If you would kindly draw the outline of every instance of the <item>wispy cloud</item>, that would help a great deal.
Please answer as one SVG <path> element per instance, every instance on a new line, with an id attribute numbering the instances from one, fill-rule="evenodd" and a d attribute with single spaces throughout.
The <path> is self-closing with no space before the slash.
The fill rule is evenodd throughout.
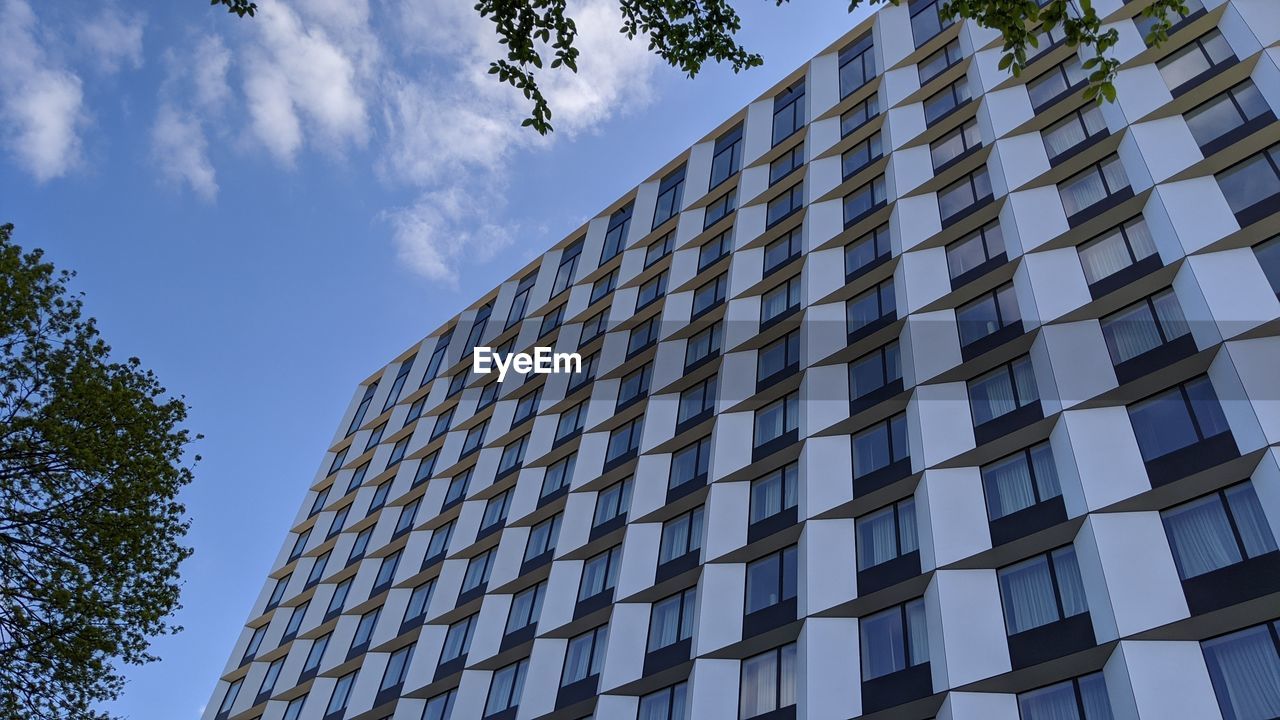
<path id="1" fill-rule="evenodd" d="M 146 19 L 139 14 L 126 15 L 112 4 L 106 2 L 99 11 L 82 22 L 76 32 L 76 38 L 80 47 L 90 54 L 94 67 L 107 74 L 115 73 L 125 64 L 135 69 L 143 66 L 143 33 Z"/>
<path id="2" fill-rule="evenodd" d="M 192 116 L 182 113 L 172 106 L 166 105 L 161 108 L 152 131 L 152 144 L 153 156 L 166 180 L 174 184 L 185 185 L 206 201 L 211 201 L 216 197 L 218 189 L 216 174 L 208 156 L 208 145 L 202 124 Z"/>
<path id="3" fill-rule="evenodd" d="M 41 183 L 65 175 L 79 160 L 81 152 L 80 130 L 87 120 L 81 79 L 78 75 L 56 64 L 50 57 L 42 43 L 37 17 L 26 0 L 0 0 L 0 69 L 0 139 L 17 161 Z"/>

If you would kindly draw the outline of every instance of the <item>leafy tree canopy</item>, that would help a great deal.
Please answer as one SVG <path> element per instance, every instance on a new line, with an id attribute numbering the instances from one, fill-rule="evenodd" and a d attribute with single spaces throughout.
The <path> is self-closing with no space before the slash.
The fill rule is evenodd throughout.
<path id="1" fill-rule="evenodd" d="M 1106 53 L 1119 39 L 1115 28 L 1104 29 L 1091 0 L 942 0 L 941 13 L 944 17 L 971 19 L 985 27 L 999 31 L 1005 39 L 1000 67 L 1018 75 L 1037 46 L 1036 35 L 1041 31 L 1060 27 L 1068 45 L 1087 48 L 1084 66 L 1090 73 L 1086 97 L 1113 102 L 1116 93 L 1113 82 L 1119 62 Z M 531 115 L 521 123 L 544 135 L 551 131 L 552 112 L 535 78 L 549 58 L 549 68 L 577 71 L 576 25 L 568 13 L 567 0 L 476 0 L 474 10 L 493 22 L 507 56 L 492 61 L 489 72 L 514 87 L 532 103 Z M 647 36 L 650 51 L 693 78 L 707 60 L 728 63 L 735 72 L 762 65 L 763 57 L 744 48 L 735 38 L 742 22 L 728 0 L 618 0 L 623 20 L 620 31 L 628 37 Z M 1154 46 L 1164 42 L 1176 13 L 1187 13 L 1186 0 L 1154 0 L 1141 14 L 1154 19 L 1147 41 Z M 209 0 L 240 16 L 253 16 L 258 8 L 253 0 Z M 850 13 L 862 5 L 899 4 L 904 0 L 849 0 Z M 789 0 L 772 0 L 780 6 Z"/>
<path id="2" fill-rule="evenodd" d="M 56 271 L 39 250 L 26 251 L 12 242 L 12 224 L 0 226 L 0 718 L 71 719 L 109 717 L 93 706 L 118 696 L 124 683 L 117 666 L 150 662 L 149 637 L 178 630 L 166 618 L 179 607 L 178 565 L 191 552 L 179 543 L 187 528 L 177 494 L 193 477 L 182 459 L 190 438 L 183 426 L 187 410 L 183 400 L 171 398 L 136 358 L 114 363 L 92 320 L 82 316 L 82 299 L 67 289 L 72 273 Z"/>

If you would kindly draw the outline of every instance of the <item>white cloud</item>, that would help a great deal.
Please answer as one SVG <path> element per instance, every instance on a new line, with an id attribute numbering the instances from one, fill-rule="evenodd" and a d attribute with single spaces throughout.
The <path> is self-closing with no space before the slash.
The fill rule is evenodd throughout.
<path id="1" fill-rule="evenodd" d="M 204 111 L 213 111 L 229 103 L 232 95 L 227 76 L 231 58 L 230 53 L 219 36 L 205 36 L 196 46 L 192 71 L 195 99 L 198 106 Z"/>
<path id="2" fill-rule="evenodd" d="M 259 36 L 249 49 L 249 59 L 243 68 L 246 76 L 244 87 L 253 134 L 279 160 L 291 164 L 304 142 L 304 126 L 319 135 L 319 148 L 338 150 L 346 143 L 363 144 L 368 136 L 366 102 L 357 89 L 356 69 L 351 57 L 318 25 L 309 26 L 286 4 L 278 0 L 263 0 L 255 24 Z"/>
<path id="3" fill-rule="evenodd" d="M 76 36 L 80 46 L 91 54 L 97 68 L 107 74 L 116 73 L 125 62 L 135 69 L 143 65 L 143 28 L 146 21 L 139 14 L 124 18 L 113 5 L 106 5 L 98 15 L 86 21 L 77 29 Z"/>
<path id="4" fill-rule="evenodd" d="M 464 259 L 472 263 L 485 263 L 513 243 L 519 227 L 486 221 L 495 209 L 494 203 L 484 201 L 495 196 L 481 192 L 473 192 L 458 186 L 425 192 L 413 206 L 392 211 L 387 213 L 399 257 L 410 269 L 430 279 L 456 287 L 458 280 L 457 268 Z"/>
<path id="5" fill-rule="evenodd" d="M 547 71 L 537 75 L 552 110 L 557 133 L 546 139 L 519 125 L 531 108 L 524 96 L 487 73 L 489 63 L 501 54 L 492 22 L 477 15 L 467 2 L 453 2 L 404 4 L 399 18 L 403 47 L 412 64 L 426 64 L 431 73 L 395 75 L 383 100 L 388 143 L 379 167 L 386 178 L 425 189 L 414 206 L 388 213 L 399 255 L 409 268 L 435 280 L 454 283 L 464 264 L 480 263 L 513 241 L 515 230 L 501 226 L 499 207 L 459 199 L 466 189 L 483 188 L 484 192 L 468 192 L 469 197 L 496 198 L 507 191 L 506 169 L 516 152 L 548 148 L 560 138 L 592 130 L 619 114 L 647 105 L 652 96 L 652 75 L 657 62 L 642 43 L 629 41 L 617 31 L 622 19 L 609 0 L 585 0 L 569 7 L 578 29 L 579 72 Z"/>
<path id="6" fill-rule="evenodd" d="M 0 137 L 19 163 L 41 183 L 64 175 L 79 161 L 81 146 L 79 131 L 86 120 L 81 79 L 75 74 L 54 64 L 40 42 L 35 14 L 26 0 L 0 0 L 0 70 L 0 114 L 3 118 L 0 129 Z"/>
<path id="7" fill-rule="evenodd" d="M 218 189 L 215 172 L 208 157 L 207 142 L 202 124 L 194 118 L 180 112 L 171 106 L 166 105 L 161 108 L 152 132 L 152 154 L 166 180 L 178 185 L 186 185 L 204 200 L 211 201 L 216 197 Z"/>

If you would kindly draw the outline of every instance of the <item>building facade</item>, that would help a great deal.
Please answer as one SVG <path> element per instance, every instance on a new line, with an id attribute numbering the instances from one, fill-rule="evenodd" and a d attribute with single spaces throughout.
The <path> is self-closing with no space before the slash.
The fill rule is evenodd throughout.
<path id="1" fill-rule="evenodd" d="M 1272 0 L 1195 0 L 1159 49 L 1144 44 L 1146 0 L 1093 0 L 1107 27 L 1119 31 L 1116 103 L 1085 102 L 1080 56 L 1048 32 L 1020 78 L 999 69 L 1000 36 L 973 24 L 940 21 L 937 0 L 911 0 L 876 13 L 499 287 L 360 384 L 205 712 L 206 720 L 848 719 L 853 717 L 966 720 L 1251 720 L 1280 717 L 1280 124 L 1280 5 Z M 507 378 L 469 373 L 473 346 L 517 352 L 539 345 L 582 354 L 583 372 Z"/>

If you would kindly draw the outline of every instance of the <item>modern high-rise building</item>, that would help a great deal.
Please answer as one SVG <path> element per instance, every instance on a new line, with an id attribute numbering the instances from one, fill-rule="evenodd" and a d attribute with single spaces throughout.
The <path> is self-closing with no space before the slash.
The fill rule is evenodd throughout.
<path id="1" fill-rule="evenodd" d="M 1161 47 L 1145 45 L 1147 0 L 1094 0 L 1121 61 L 1114 104 L 1086 102 L 1081 56 L 1048 31 L 1019 78 L 1000 70 L 1001 37 L 972 23 L 940 21 L 937 0 L 912 0 L 881 9 L 525 268 L 360 383 L 205 712 L 206 720 L 678 720 L 897 718 L 963 720 L 1257 720 L 1280 717 L 1280 129 L 1280 4 L 1272 0 L 1193 0 Z M 510 353 L 541 346 L 582 355 L 579 374 L 472 374 L 474 346 Z"/>

